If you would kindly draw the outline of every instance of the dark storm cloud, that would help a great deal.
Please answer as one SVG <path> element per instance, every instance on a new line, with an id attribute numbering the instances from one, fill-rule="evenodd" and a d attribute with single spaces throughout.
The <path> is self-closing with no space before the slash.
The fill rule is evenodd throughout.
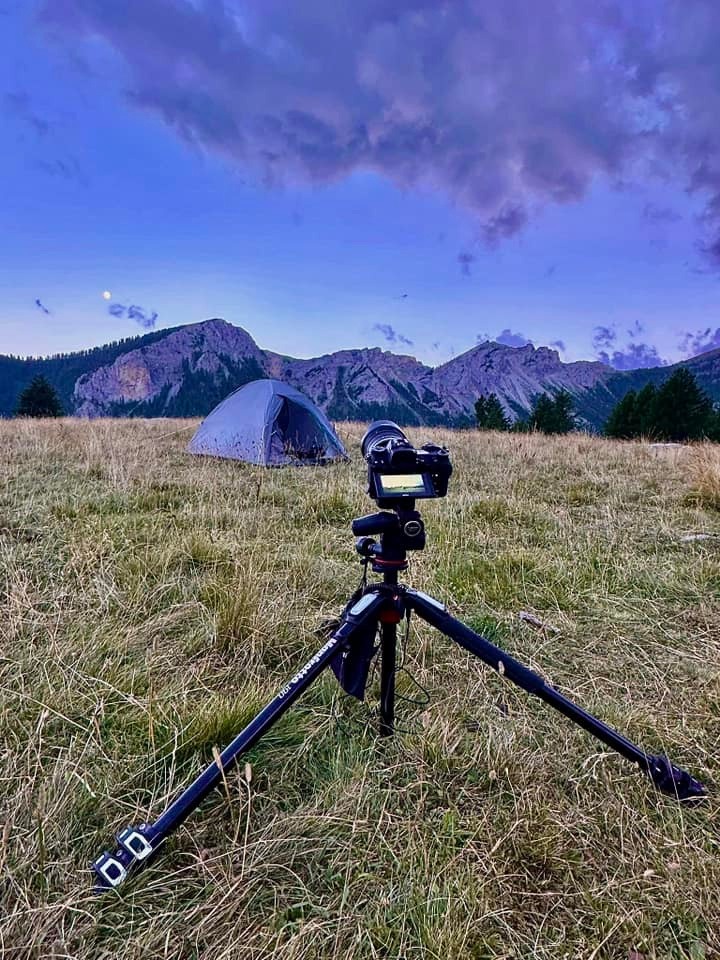
<path id="1" fill-rule="evenodd" d="M 131 305 L 127 307 L 119 303 L 113 303 L 108 306 L 108 313 L 114 317 L 119 318 L 127 316 L 127 318 L 134 321 L 140 326 L 145 329 L 154 329 L 158 316 L 157 312 L 150 312 L 136 305 Z"/>
<path id="2" fill-rule="evenodd" d="M 418 186 L 438 190 L 475 215 L 478 239 L 492 246 L 517 233 L 547 204 L 577 202 L 600 177 L 615 186 L 652 178 L 684 186 L 705 204 L 699 247 L 710 262 L 720 267 L 720 125 L 720 5 L 714 0 L 573 0 L 508 0 L 490 5 L 482 0 L 387 0 L 308 0 L 300 5 L 281 0 L 148 0 L 128 4 L 113 0 L 44 0 L 42 18 L 49 31 L 77 51 L 83 39 L 91 50 L 104 41 L 121 57 L 129 102 L 162 118 L 182 139 L 219 154 L 264 182 L 330 183 L 357 171 L 379 173 L 403 188 Z M 670 222 L 668 211 L 648 205 L 646 217 Z"/>
<path id="3" fill-rule="evenodd" d="M 521 333 L 512 332 L 508 327 L 494 338 L 495 342 L 508 346 L 515 347 L 522 347 L 532 343 L 532 341 L 530 340 Z"/>
<path id="4" fill-rule="evenodd" d="M 720 348 L 720 327 L 715 329 L 710 327 L 694 333 L 685 333 L 678 347 L 685 353 L 686 357 L 691 357 L 712 350 Z"/>
<path id="5" fill-rule="evenodd" d="M 667 365 L 668 361 L 660 357 L 656 347 L 646 343 L 631 343 L 622 350 L 614 350 L 610 353 L 606 351 L 598 351 L 598 359 L 618 370 L 629 370 Z"/>
<path id="6" fill-rule="evenodd" d="M 376 323 L 372 329 L 379 332 L 383 335 L 387 342 L 395 344 L 413 345 L 413 341 L 396 331 L 391 324 Z"/>

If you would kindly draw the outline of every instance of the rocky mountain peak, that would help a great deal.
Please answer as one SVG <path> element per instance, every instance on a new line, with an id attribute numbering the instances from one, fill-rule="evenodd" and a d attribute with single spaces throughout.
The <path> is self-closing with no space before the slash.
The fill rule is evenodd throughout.
<path id="1" fill-rule="evenodd" d="M 216 318 L 177 329 L 158 341 L 123 354 L 112 363 L 79 378 L 74 390 L 75 412 L 81 416 L 98 416 L 107 411 L 108 405 L 115 407 L 131 404 L 147 404 L 165 391 L 170 399 L 176 395 L 181 386 L 185 367 L 191 373 L 201 372 L 215 376 L 228 376 L 238 361 L 253 361 L 262 369 L 264 354 L 247 331 L 220 318 Z"/>

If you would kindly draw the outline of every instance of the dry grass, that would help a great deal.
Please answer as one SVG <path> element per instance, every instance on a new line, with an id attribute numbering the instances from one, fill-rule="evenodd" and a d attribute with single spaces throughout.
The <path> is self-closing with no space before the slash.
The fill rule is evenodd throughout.
<path id="1" fill-rule="evenodd" d="M 182 450 L 191 428 L 182 421 L 67 422 L 1 422 L 0 550 L 2 602 L 0 665 L 0 958 L 369 958 L 649 958 L 710 958 L 720 949 L 720 841 L 717 798 L 690 810 L 656 794 L 648 781 L 585 734 L 422 626 L 413 629 L 408 654 L 409 670 L 433 695 L 425 712 L 400 704 L 401 721 L 411 732 L 382 743 L 358 722 L 338 724 L 332 717 L 341 708 L 332 676 L 320 681 L 249 757 L 254 775 L 248 785 L 241 766 L 169 842 L 163 856 L 117 896 L 92 899 L 87 865 L 122 825 L 155 816 L 319 644 L 312 632 L 340 608 L 359 578 L 348 521 L 369 510 L 361 462 L 324 469 L 272 471 L 187 457 Z M 720 758 L 720 548 L 716 539 L 683 543 L 688 532 L 720 533 L 716 450 L 699 450 L 688 459 L 637 445 L 589 439 L 453 434 L 437 430 L 414 433 L 448 442 L 456 465 L 448 499 L 427 504 L 429 548 L 413 560 L 409 580 L 441 598 L 587 707 L 656 753 L 662 749 L 706 781 L 718 780 Z M 529 609 L 560 632 L 540 634 L 516 618 Z M 348 424 L 340 431 L 355 454 L 362 427 Z"/>
<path id="2" fill-rule="evenodd" d="M 720 511 L 720 446 L 713 444 L 700 444 L 693 449 L 688 466 L 693 490 L 700 504 Z"/>

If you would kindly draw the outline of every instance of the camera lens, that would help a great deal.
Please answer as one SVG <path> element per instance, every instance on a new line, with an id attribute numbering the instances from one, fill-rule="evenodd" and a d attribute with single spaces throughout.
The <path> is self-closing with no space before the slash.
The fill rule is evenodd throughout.
<path id="1" fill-rule="evenodd" d="M 375 449 L 382 446 L 386 446 L 391 439 L 396 439 L 408 444 L 409 442 L 406 436 L 395 422 L 388 420 L 377 420 L 370 424 L 361 441 L 361 450 L 363 457 L 366 457 Z"/>

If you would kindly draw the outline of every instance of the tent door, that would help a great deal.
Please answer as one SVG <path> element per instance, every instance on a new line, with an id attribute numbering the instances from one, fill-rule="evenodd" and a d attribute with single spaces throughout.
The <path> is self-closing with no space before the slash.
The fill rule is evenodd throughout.
<path id="1" fill-rule="evenodd" d="M 323 433 L 311 413 L 301 406 L 285 398 L 273 424 L 272 451 L 273 459 L 277 458 L 283 462 L 302 461 L 317 461 L 325 455 L 326 442 Z"/>

